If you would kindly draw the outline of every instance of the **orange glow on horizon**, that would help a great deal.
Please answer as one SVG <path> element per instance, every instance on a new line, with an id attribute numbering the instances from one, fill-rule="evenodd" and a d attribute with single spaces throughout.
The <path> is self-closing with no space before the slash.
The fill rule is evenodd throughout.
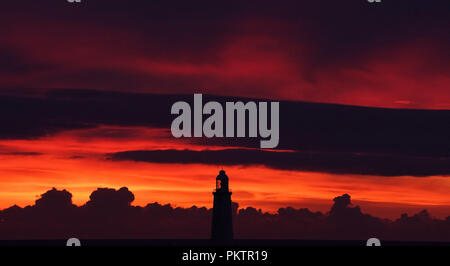
<path id="1" fill-rule="evenodd" d="M 98 137 L 82 137 L 94 132 L 125 133 L 133 130 L 126 128 L 99 127 L 101 128 L 69 131 L 50 137 L 33 140 L 0 140 L 2 151 L 0 158 L 0 209 L 6 208 L 16 204 L 23 207 L 34 203 L 38 196 L 51 188 L 66 189 L 72 193 L 74 204 L 81 205 L 89 200 L 90 193 L 99 187 L 119 188 L 126 185 L 135 195 L 134 205 L 144 206 L 148 203 L 157 202 L 164 204 L 170 203 L 175 206 L 188 207 L 193 205 L 211 207 L 213 202 L 211 192 L 220 166 L 195 164 L 164 164 L 124 161 L 111 161 L 106 159 L 105 153 L 137 149 L 159 149 L 181 147 L 173 139 L 164 137 L 166 133 L 156 130 L 134 128 L 133 140 L 122 134 Z M 409 177 L 391 177 L 344 175 L 310 172 L 273 170 L 262 166 L 227 166 L 225 170 L 230 178 L 230 185 L 233 192 L 232 199 L 243 208 L 250 206 L 272 212 L 281 207 L 309 208 L 314 211 L 328 211 L 334 197 L 347 193 L 361 206 L 364 212 L 383 217 L 399 217 L 400 213 L 423 208 L 431 208 L 435 211 L 432 215 L 443 217 L 450 215 L 450 181 L 447 177 L 435 176 L 425 178 Z M 201 146 L 187 144 L 181 148 L 201 149 Z M 26 155 L 25 152 L 40 152 L 40 155 Z M 383 206 L 391 207 L 389 213 L 383 211 Z M 367 211 L 365 205 L 371 212 Z"/>

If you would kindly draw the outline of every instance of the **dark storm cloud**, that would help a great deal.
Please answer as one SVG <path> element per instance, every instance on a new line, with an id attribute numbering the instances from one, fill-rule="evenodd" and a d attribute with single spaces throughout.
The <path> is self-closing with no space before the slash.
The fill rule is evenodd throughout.
<path id="1" fill-rule="evenodd" d="M 64 87 L 76 87 L 130 91 L 189 93 L 195 88 L 204 88 L 211 94 L 248 96 L 261 95 L 267 97 L 327 102 L 342 102 L 366 105 L 389 106 L 399 97 L 420 94 L 429 80 L 448 75 L 450 58 L 450 38 L 448 34 L 450 5 L 447 0 L 437 0 L 426 4 L 421 0 L 403 0 L 374 3 L 359 0 L 339 1 L 285 1 L 281 2 L 265 1 L 255 3 L 244 1 L 150 1 L 96 0 L 77 5 L 61 1 L 33 1 L 19 0 L 4 3 L 1 10 L 0 23 L 5 26 L 4 34 L 0 35 L 0 43 L 15 47 L 15 57 L 7 57 L 10 66 L 5 72 L 18 74 L 33 67 L 49 65 L 54 67 L 35 75 L 6 80 L 3 84 L 19 84 L 24 87 L 51 86 L 62 83 Z M 392 69 L 373 69 L 374 65 L 390 67 L 393 63 L 396 72 L 413 65 L 413 69 L 407 69 L 406 79 L 419 84 L 419 88 L 410 88 L 409 83 L 389 81 L 389 77 L 380 76 L 380 85 L 365 75 L 380 71 L 387 74 Z M 440 108 L 449 102 L 444 90 L 446 83 L 430 89 L 433 101 L 422 95 L 412 100 L 415 106 Z M 360 102 L 360 94 L 366 90 L 369 85 L 369 98 L 382 97 L 379 101 Z M 396 90 L 392 97 L 384 98 L 383 90 Z M 361 71 L 347 76 L 339 72 L 349 69 Z M 254 65 L 267 67 L 266 71 L 259 72 L 253 69 Z M 411 48 L 407 56 L 395 57 Z M 136 59 L 153 63 L 150 67 Z M 404 61 L 411 58 L 415 64 Z M 0 70 L 6 67 L 0 62 Z M 408 90 L 415 90 L 409 95 Z"/>
<path id="2" fill-rule="evenodd" d="M 0 130 L 0 138 L 9 139 L 34 138 L 44 136 L 64 130 L 87 128 L 95 127 L 101 124 L 118 125 L 124 126 L 131 125 L 136 126 L 165 127 L 170 125 L 170 105 L 174 100 L 173 96 L 155 95 L 144 95 L 117 93 L 109 93 L 79 90 L 69 91 L 62 90 L 52 92 L 43 97 L 0 96 L 0 122 L 2 126 Z"/>
<path id="3" fill-rule="evenodd" d="M 51 66 L 49 65 L 32 62 L 24 55 L 19 51 L 11 47 L 2 47 L 0 43 L 0 74 L 11 75 L 24 75 L 38 72 L 52 70 L 56 70 Z"/>
<path id="4" fill-rule="evenodd" d="M 339 152 L 331 153 L 317 152 L 319 153 L 295 152 L 278 152 L 258 150 L 238 149 L 226 149 L 224 150 L 192 151 L 188 150 L 163 150 L 141 151 L 128 151 L 111 154 L 108 157 L 113 160 L 126 160 L 156 163 L 171 163 L 192 164 L 233 165 L 242 165 L 246 166 L 255 165 L 262 165 L 273 169 L 324 172 L 340 174 L 354 174 L 388 176 L 417 176 L 450 175 L 450 158 L 435 158 L 406 156 L 384 155 L 360 154 L 343 153 Z"/>
<path id="5" fill-rule="evenodd" d="M 327 104 L 280 101 L 280 142 L 277 149 L 281 149 L 320 152 L 348 152 L 382 154 L 407 154 L 417 156 L 448 157 L 450 153 L 450 122 L 450 111 L 392 109 L 372 108 Z M 258 147 L 258 139 L 240 138 L 231 139 L 227 138 L 198 139 L 193 138 L 194 142 L 201 144 L 232 146 Z M 228 98 L 227 100 L 236 101 L 237 99 Z M 241 99 L 245 102 L 251 99 Z"/>
<path id="6" fill-rule="evenodd" d="M 435 34 L 442 34 L 445 42 L 450 40 L 445 31 L 450 22 L 447 18 L 450 5 L 446 0 L 437 0 L 427 4 L 420 0 L 407 0 L 389 1 L 376 5 L 357 0 L 341 1 L 320 0 L 316 1 L 283 1 L 276 4 L 272 1 L 262 0 L 257 4 L 244 1 L 213 2 L 209 1 L 152 1 L 136 0 L 131 5 L 128 1 L 117 0 L 91 1 L 75 7 L 65 2 L 45 1 L 18 0 L 4 3 L 2 10 L 13 12 L 21 18 L 28 16 L 40 17 L 65 23 L 77 23 L 82 22 L 96 24 L 106 27 L 116 27 L 149 33 L 142 36 L 143 45 L 155 45 L 164 53 L 160 56 L 178 56 L 183 47 L 200 51 L 210 50 L 212 43 L 219 44 L 223 34 L 240 33 L 230 22 L 241 21 L 246 18 L 263 19 L 269 22 L 282 22 L 278 25 L 287 25 L 291 24 L 291 28 L 284 28 L 284 34 L 291 34 L 292 28 L 297 35 L 289 36 L 297 41 L 301 33 L 307 33 L 313 42 L 329 49 L 319 49 L 325 53 L 323 59 L 327 61 L 339 57 L 352 59 L 355 52 L 363 53 L 374 47 L 388 43 L 393 40 L 400 40 L 411 37 L 417 38 L 417 33 L 424 33 L 432 28 Z M 261 28 L 261 31 L 271 31 L 273 27 Z M 165 50 L 161 43 L 169 45 Z M 337 49 L 346 53 L 334 53 Z M 201 60 L 205 57 L 197 56 Z"/>
<path id="7" fill-rule="evenodd" d="M 2 125 L 0 131 L 0 138 L 7 139 L 28 139 L 42 136 L 66 129 L 84 128 L 88 126 L 88 122 L 82 122 L 68 119 L 69 117 L 60 116 L 61 112 L 65 112 L 61 107 L 62 103 L 53 101 L 34 98 L 26 98 L 11 96 L 0 96 L 0 124 Z"/>
<path id="8" fill-rule="evenodd" d="M 1 152 L 0 155 L 8 155 L 25 156 L 37 156 L 42 155 L 42 153 L 34 152 Z"/>
<path id="9" fill-rule="evenodd" d="M 450 111 L 420 110 L 405 110 L 357 107 L 328 104 L 280 101 L 280 143 L 277 149 L 293 150 L 305 152 L 350 154 L 359 153 L 379 156 L 387 154 L 394 156 L 401 155 L 420 157 L 448 158 L 450 154 Z M 193 105 L 193 95 L 174 95 L 140 94 L 84 90 L 55 90 L 42 97 L 0 96 L 0 137 L 6 139 L 34 138 L 65 130 L 72 129 L 95 127 L 99 125 L 140 126 L 169 129 L 174 116 L 170 114 L 171 105 L 177 101 L 187 101 Z M 178 140 L 191 142 L 207 146 L 211 145 L 259 148 L 259 138 L 192 138 Z M 257 99 L 230 97 L 204 96 L 204 102 L 215 100 L 224 104 L 227 101 L 262 101 Z"/>

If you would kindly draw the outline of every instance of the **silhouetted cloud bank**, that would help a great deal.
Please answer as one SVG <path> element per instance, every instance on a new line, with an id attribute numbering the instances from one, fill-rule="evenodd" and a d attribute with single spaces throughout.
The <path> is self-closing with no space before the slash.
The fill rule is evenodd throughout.
<path id="1" fill-rule="evenodd" d="M 413 176 L 420 177 L 436 175 L 450 175 L 450 158 L 446 157 L 440 158 L 397 155 L 383 154 L 385 155 L 338 152 L 336 153 L 331 152 L 273 151 L 249 149 L 224 149 L 222 150 L 203 150 L 199 151 L 189 150 L 141 150 L 125 151 L 109 154 L 108 158 L 112 160 L 121 161 L 125 160 L 154 163 L 196 164 L 223 165 L 242 165 L 246 166 L 255 165 L 263 165 L 272 169 L 323 172 L 339 174 L 354 174 L 388 176 Z"/>
<path id="2" fill-rule="evenodd" d="M 240 165 L 263 164 L 276 169 L 390 176 L 415 176 L 450 175 L 450 137 L 450 125 L 442 122 L 450 120 L 450 110 L 402 110 L 287 101 L 280 101 L 280 139 L 279 150 L 289 150 L 294 152 L 272 153 L 265 151 L 251 151 L 244 148 L 259 148 L 259 140 L 252 138 L 202 138 L 180 139 L 181 144 L 185 142 L 197 144 L 207 148 L 211 146 L 238 147 L 232 150 L 212 151 L 162 151 L 158 150 L 142 151 L 128 150 L 109 155 L 112 159 L 170 163 L 199 163 L 227 165 Z M 170 113 L 171 105 L 177 101 L 192 101 L 192 95 L 175 94 L 171 95 L 80 90 L 53 90 L 40 97 L 10 96 L 0 96 L 0 111 L 10 115 L 0 117 L 0 139 L 34 139 L 70 130 L 96 128 L 102 125 L 111 125 L 121 127 L 139 127 L 169 129 L 174 117 Z M 204 101 L 217 101 L 221 103 L 228 101 L 262 101 L 256 98 L 228 97 L 204 95 Z M 85 137 L 101 137 L 97 131 L 95 135 Z M 40 155 L 38 154 L 20 154 L 24 155 Z"/>
<path id="3" fill-rule="evenodd" d="M 149 239 L 166 238 L 210 238 L 211 209 L 193 206 L 189 208 L 172 207 L 170 204 L 164 205 L 154 202 L 143 207 L 130 205 L 134 199 L 134 194 L 124 187 L 118 190 L 107 188 L 99 188 L 92 193 L 88 202 L 80 207 L 72 204 L 72 194 L 66 190 L 58 190 L 54 188 L 41 195 L 34 205 L 22 208 L 15 205 L 0 212 L 0 239 L 62 239 L 73 237 L 88 239 L 129 238 Z M 297 209 L 291 207 L 281 208 L 274 214 L 266 213 L 251 207 L 239 209 L 237 203 L 233 203 L 233 212 L 235 238 L 260 239 L 291 239 L 362 240 L 375 236 L 384 240 L 417 241 L 450 241 L 450 216 L 443 220 L 435 219 L 425 210 L 411 216 L 403 214 L 396 220 L 381 219 L 362 212 L 359 206 L 352 206 L 350 194 L 335 197 L 329 213 L 311 212 L 307 208 Z"/>

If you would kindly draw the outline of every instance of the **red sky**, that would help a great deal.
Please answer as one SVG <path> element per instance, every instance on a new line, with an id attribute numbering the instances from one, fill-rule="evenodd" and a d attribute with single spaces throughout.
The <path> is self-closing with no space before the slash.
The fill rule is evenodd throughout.
<path id="1" fill-rule="evenodd" d="M 0 94 L 34 96 L 56 89 L 80 89 L 144 93 L 185 94 L 199 93 L 222 95 L 393 108 L 450 109 L 450 60 L 448 30 L 448 12 L 440 6 L 413 1 L 406 7 L 393 3 L 384 8 L 372 9 L 361 3 L 322 4 L 289 2 L 286 6 L 275 7 L 263 0 L 257 8 L 243 3 L 226 6 L 211 4 L 198 7 L 180 3 L 179 9 L 159 3 L 142 3 L 124 6 L 118 1 L 108 1 L 108 8 L 94 2 L 78 8 L 68 7 L 64 0 L 60 3 L 15 1 L 4 5 L 0 13 Z M 90 129 L 68 130 L 28 139 L 11 137 L 0 139 L 0 209 L 14 204 L 31 205 L 38 195 L 53 187 L 65 188 L 74 194 L 75 204 L 85 203 L 91 191 L 98 187 L 127 187 L 137 195 L 134 204 L 141 205 L 155 201 L 183 206 L 197 205 L 211 206 L 211 192 L 220 165 L 204 165 L 162 164 L 106 160 L 104 154 L 130 150 L 180 149 L 223 149 L 215 146 L 197 146 L 172 138 L 166 130 L 144 127 L 99 124 Z M 444 217 L 450 215 L 449 176 L 428 176 L 424 178 L 401 176 L 389 178 L 378 176 L 339 175 L 330 173 L 275 170 L 259 166 L 226 166 L 233 191 L 233 199 L 243 207 L 252 206 L 270 211 L 289 205 L 327 211 L 335 196 L 347 193 L 366 211 L 384 217 L 397 217 L 403 212 L 414 212 L 422 208 L 428 208 L 434 216 Z M 115 133 L 129 136 L 115 139 Z"/>
<path id="2" fill-rule="evenodd" d="M 449 77 L 450 70 L 446 22 L 441 16 L 438 5 L 424 9 L 411 18 L 415 7 L 412 3 L 409 9 L 382 10 L 379 14 L 365 5 L 345 4 L 337 7 L 351 14 L 343 17 L 319 6 L 303 6 L 304 16 L 291 14 L 288 6 L 269 13 L 257 9 L 248 13 L 239 10 L 223 11 L 218 7 L 211 13 L 195 18 L 196 12 L 181 15 L 165 6 L 148 6 L 148 11 L 164 10 L 164 15 L 142 14 L 138 7 L 111 4 L 110 10 L 102 10 L 95 5 L 70 10 L 66 5 L 51 5 L 46 8 L 36 6 L 37 10 L 20 8 L 20 4 L 12 5 L 9 11 L 2 14 L 1 22 L 4 28 L 0 41 L 4 63 L 0 86 L 5 89 L 33 89 L 39 91 L 55 88 L 75 88 L 167 93 L 191 93 L 195 91 L 212 94 L 307 101 L 337 103 L 364 106 L 446 109 L 450 108 Z M 311 17 L 313 13 L 321 11 L 323 17 Z M 352 14 L 356 9 L 362 14 Z"/>

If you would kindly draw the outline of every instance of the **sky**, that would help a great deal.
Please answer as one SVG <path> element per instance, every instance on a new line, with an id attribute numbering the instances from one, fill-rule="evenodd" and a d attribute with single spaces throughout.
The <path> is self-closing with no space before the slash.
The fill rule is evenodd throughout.
<path id="1" fill-rule="evenodd" d="M 80 5 L 63 1 L 18 1 L 3 3 L 0 12 L 0 137 L 0 208 L 33 204 L 39 195 L 53 187 L 71 190 L 75 204 L 84 204 L 97 187 L 128 188 L 137 196 L 133 204 L 142 205 L 155 201 L 182 206 L 211 206 L 215 176 L 222 167 L 228 172 L 234 200 L 242 207 L 251 206 L 272 212 L 284 206 L 303 207 L 321 211 L 328 210 L 334 197 L 347 193 L 365 210 L 381 217 L 398 217 L 403 212 L 415 212 L 426 207 L 436 217 L 450 216 L 449 150 L 450 68 L 449 1 L 386 1 L 377 6 L 366 1 L 286 1 L 276 6 L 269 1 L 258 1 L 258 5 L 232 0 L 221 4 L 209 1 L 83 1 Z M 220 101 L 246 99 L 280 101 L 280 145 L 277 151 L 261 151 L 249 140 L 174 139 L 170 133 L 170 105 L 177 100 L 192 101 L 192 93 L 202 93 Z"/>

